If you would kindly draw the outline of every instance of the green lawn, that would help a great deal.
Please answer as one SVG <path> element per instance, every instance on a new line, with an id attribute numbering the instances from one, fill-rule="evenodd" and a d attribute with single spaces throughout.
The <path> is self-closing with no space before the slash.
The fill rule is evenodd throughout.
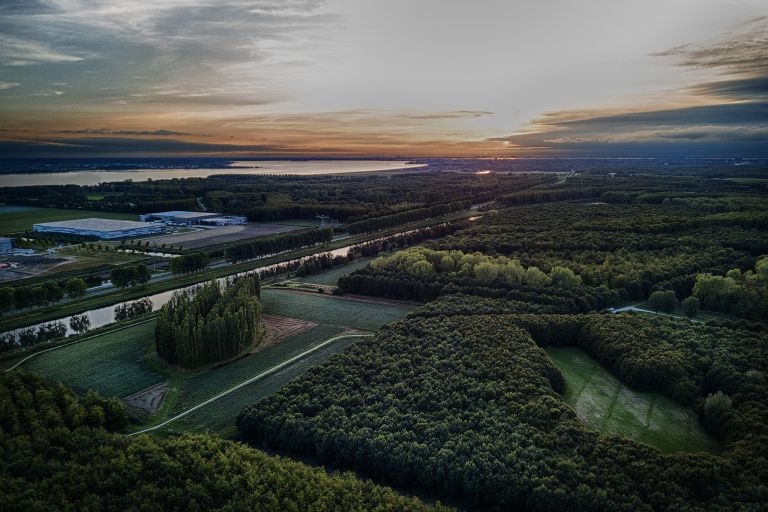
<path id="1" fill-rule="evenodd" d="M 412 310 L 414 306 L 383 303 L 373 303 L 350 300 L 325 294 L 300 293 L 272 288 L 262 289 L 263 306 L 265 314 L 291 317 L 323 324 L 350 327 L 369 330 L 374 330 L 382 326 L 402 319 Z"/>
<path id="2" fill-rule="evenodd" d="M 106 396 L 124 397 L 160 382 L 170 381 L 167 402 L 147 425 L 155 424 L 204 401 L 341 333 L 344 327 L 372 330 L 403 318 L 412 308 L 408 306 L 366 303 L 341 299 L 329 296 L 294 293 L 281 290 L 265 289 L 262 294 L 264 313 L 313 321 L 317 326 L 284 339 L 253 354 L 221 367 L 192 372 L 168 369 L 165 376 L 152 368 L 157 366 L 157 361 L 146 357 L 153 353 L 154 321 L 106 333 L 85 341 L 40 355 L 24 364 L 22 368 L 64 383 L 80 391 L 93 389 Z M 276 373 L 227 396 L 166 427 L 165 432 L 180 431 L 206 431 L 232 433 L 235 419 L 241 407 L 273 392 L 311 367 L 329 358 L 358 339 L 346 338 L 325 347 Z"/>
<path id="3" fill-rule="evenodd" d="M 574 347 L 561 348 L 550 348 L 546 351 L 561 371 L 566 381 L 565 401 L 574 408 L 580 420 L 592 428 L 604 434 L 619 434 L 655 447 L 664 452 L 717 452 L 717 445 L 703 430 L 693 412 L 658 394 L 634 391 L 623 384 L 582 350 Z"/>
<path id="4" fill-rule="evenodd" d="M 277 391 L 283 386 L 312 367 L 325 361 L 361 338 L 350 337 L 341 339 L 314 352 L 277 372 L 237 390 L 201 408 L 169 425 L 162 430 L 166 433 L 175 432 L 207 432 L 227 436 L 235 434 L 235 420 L 242 407 L 249 405 Z M 251 371 L 244 373 L 241 368 L 233 371 L 221 380 L 220 385 L 226 380 L 230 381 L 229 385 L 220 387 L 217 392 L 242 382 L 299 353 L 321 343 L 336 334 L 326 326 L 319 326 L 315 328 L 282 341 L 276 346 L 268 348 L 252 356 L 253 360 L 246 365 Z M 185 385 L 185 396 L 179 401 L 191 406 L 204 400 L 195 401 L 190 398 L 202 394 L 190 392 L 186 389 L 200 382 L 191 378 Z M 283 343 L 286 347 L 279 350 L 284 353 L 278 359 L 269 353 L 270 349 L 278 349 Z M 210 395 L 214 388 L 208 388 Z M 237 381 L 231 377 L 238 375 Z"/>
<path id="5" fill-rule="evenodd" d="M 311 283 L 327 285 L 336 285 L 339 278 L 356 270 L 365 267 L 371 260 L 371 258 L 362 258 L 352 262 L 347 265 L 343 265 L 315 274 L 298 279 L 300 282 L 307 283 Z"/>
<path id="6" fill-rule="evenodd" d="M 0 233 L 7 234 L 19 233 L 32 229 L 32 224 L 36 223 L 69 220 L 94 217 L 102 218 L 115 219 L 138 220 L 135 214 L 98 211 L 64 209 L 21 207 L 5 206 L 7 207 L 0 207 Z"/>
<path id="7" fill-rule="evenodd" d="M 81 392 L 92 389 L 106 396 L 123 397 L 165 380 L 163 376 L 152 370 L 146 362 L 144 356 L 149 345 L 154 343 L 154 321 L 145 323 L 106 333 L 89 340 L 42 354 L 23 364 L 21 369 L 40 374 L 49 379 L 61 382 Z"/>
<path id="8" fill-rule="evenodd" d="M 339 327 L 320 325 L 282 340 L 273 345 L 264 348 L 251 355 L 221 367 L 212 369 L 196 374 L 185 380 L 181 394 L 174 409 L 173 413 L 177 413 L 204 401 L 219 393 L 248 379 L 284 361 L 341 332 Z"/>

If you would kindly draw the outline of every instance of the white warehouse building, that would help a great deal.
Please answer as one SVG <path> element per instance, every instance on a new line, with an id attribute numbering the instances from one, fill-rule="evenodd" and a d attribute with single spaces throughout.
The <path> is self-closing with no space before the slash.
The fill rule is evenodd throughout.
<path id="1" fill-rule="evenodd" d="M 164 227 L 156 223 L 96 218 L 81 219 L 33 224 L 33 232 L 63 234 L 97 238 L 107 240 L 111 240 L 157 234 L 164 231 Z"/>
<path id="2" fill-rule="evenodd" d="M 139 218 L 142 221 L 149 221 L 162 222 L 166 224 L 173 225 L 189 226 L 194 225 L 207 225 L 220 226 L 246 224 L 248 218 L 240 216 L 228 216 L 217 213 L 206 212 L 172 211 L 142 214 Z"/>

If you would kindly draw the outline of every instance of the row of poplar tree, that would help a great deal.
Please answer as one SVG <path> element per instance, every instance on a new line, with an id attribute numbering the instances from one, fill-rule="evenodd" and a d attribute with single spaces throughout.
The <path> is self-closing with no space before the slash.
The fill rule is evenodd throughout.
<path id="1" fill-rule="evenodd" d="M 187 368 L 197 368 L 234 357 L 259 340 L 263 332 L 260 321 L 261 309 L 260 300 L 260 283 L 258 275 L 239 278 L 226 286 L 221 286 L 214 280 L 191 292 L 178 293 L 160 310 L 155 331 L 158 354 L 167 362 Z"/>

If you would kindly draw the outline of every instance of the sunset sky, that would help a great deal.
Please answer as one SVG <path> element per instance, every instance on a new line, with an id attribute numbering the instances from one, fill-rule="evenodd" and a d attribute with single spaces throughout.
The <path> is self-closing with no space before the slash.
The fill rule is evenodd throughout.
<path id="1" fill-rule="evenodd" d="M 505 156 L 768 156 L 768 2 L 764 0 L 541 0 L 337 0 L 235 1 L 213 0 L 1 0 L 0 5 L 0 154 L 8 156 L 186 155 Z"/>

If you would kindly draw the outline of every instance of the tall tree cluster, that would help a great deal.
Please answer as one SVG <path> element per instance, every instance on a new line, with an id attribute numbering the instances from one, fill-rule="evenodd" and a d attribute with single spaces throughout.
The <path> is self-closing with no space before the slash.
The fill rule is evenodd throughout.
<path id="1" fill-rule="evenodd" d="M 157 353 L 167 362 L 187 368 L 196 368 L 235 357 L 248 347 L 259 341 L 263 333 L 260 320 L 261 306 L 259 300 L 260 286 L 258 274 L 236 279 L 233 283 L 223 287 L 214 280 L 192 291 L 178 293 L 159 311 L 155 332 Z"/>

